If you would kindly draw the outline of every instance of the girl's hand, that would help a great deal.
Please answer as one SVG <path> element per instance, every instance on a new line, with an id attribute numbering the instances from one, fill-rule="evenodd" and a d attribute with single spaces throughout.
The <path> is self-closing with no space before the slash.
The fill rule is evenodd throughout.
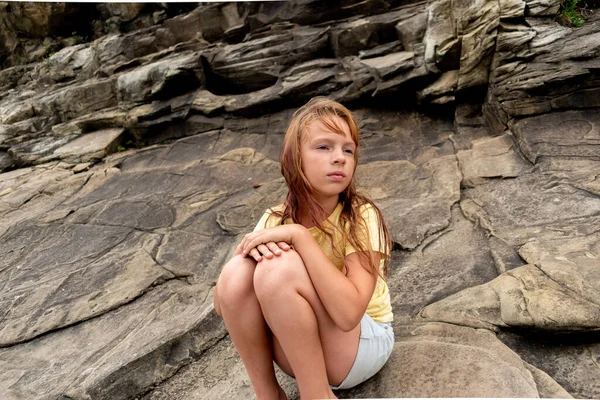
<path id="1" fill-rule="evenodd" d="M 277 242 L 279 243 L 271 242 L 267 242 L 269 243 L 259 245 L 256 247 L 251 249 L 247 255 L 252 257 L 258 262 L 262 261 L 263 257 L 269 259 L 281 255 L 283 251 L 287 251 L 292 247 L 285 242 Z"/>
<path id="2" fill-rule="evenodd" d="M 272 259 L 273 255 L 280 255 L 281 253 L 277 251 L 277 247 L 281 250 L 287 251 L 294 244 L 294 240 L 300 228 L 306 229 L 300 225 L 292 224 L 268 228 L 247 234 L 238 247 L 242 255 L 245 257 L 249 255 L 253 257 L 257 262 L 262 260 L 262 256 Z"/>

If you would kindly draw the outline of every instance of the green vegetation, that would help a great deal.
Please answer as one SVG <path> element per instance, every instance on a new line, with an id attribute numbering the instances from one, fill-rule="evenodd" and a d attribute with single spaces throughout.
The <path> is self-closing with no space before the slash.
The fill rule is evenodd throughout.
<path id="1" fill-rule="evenodd" d="M 119 152 L 124 151 L 128 149 L 133 147 L 133 143 L 132 140 L 128 140 L 123 144 L 125 145 L 119 144 L 117 147 L 117 151 Z"/>
<path id="2" fill-rule="evenodd" d="M 574 27 L 579 27 L 583 25 L 585 21 L 581 14 L 581 12 L 585 7 L 580 4 L 580 0 L 564 0 L 561 5 L 561 6 L 557 15 L 557 19 L 561 24 Z"/>
<path id="3" fill-rule="evenodd" d="M 82 43 L 86 43 L 90 41 L 89 37 L 87 36 L 82 36 L 77 33 L 77 31 L 73 31 L 71 34 L 75 41 L 75 43 L 73 44 L 77 45 Z"/>

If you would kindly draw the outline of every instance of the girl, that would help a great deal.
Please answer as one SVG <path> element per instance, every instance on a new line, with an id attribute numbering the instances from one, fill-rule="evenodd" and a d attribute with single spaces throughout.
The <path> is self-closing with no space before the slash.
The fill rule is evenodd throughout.
<path id="1" fill-rule="evenodd" d="M 289 189 L 285 203 L 267 210 L 252 233 L 246 235 L 237 247 L 233 258 L 224 266 L 214 292 L 215 311 L 222 317 L 232 340 L 242 359 L 258 399 L 287 399 L 276 379 L 273 361 L 287 374 L 296 378 L 302 399 L 336 398 L 331 390 L 350 388 L 368 379 L 382 367 L 390 356 L 394 342 L 390 297 L 385 281 L 391 241 L 380 211 L 369 199 L 357 193 L 354 180 L 359 144 L 359 128 L 349 110 L 340 104 L 324 97 L 316 97 L 295 112 L 286 133 L 280 167 Z"/>

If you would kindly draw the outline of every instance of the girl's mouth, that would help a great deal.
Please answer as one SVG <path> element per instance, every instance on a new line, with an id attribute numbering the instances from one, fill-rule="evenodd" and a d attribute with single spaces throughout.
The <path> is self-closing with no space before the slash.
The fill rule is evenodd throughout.
<path id="1" fill-rule="evenodd" d="M 327 176 L 334 180 L 343 180 L 345 177 L 346 176 L 342 173 L 330 173 L 332 174 L 328 174 Z"/>

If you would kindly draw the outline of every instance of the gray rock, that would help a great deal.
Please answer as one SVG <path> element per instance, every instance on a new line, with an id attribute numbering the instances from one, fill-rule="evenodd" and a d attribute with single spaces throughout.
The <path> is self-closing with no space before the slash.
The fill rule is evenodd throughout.
<path id="1" fill-rule="evenodd" d="M 600 261 L 600 235 L 596 234 L 573 239 L 554 240 L 544 241 L 531 241 L 522 246 L 519 250 L 519 254 L 527 263 L 534 264 L 550 279 L 568 289 L 576 295 L 599 307 L 597 296 L 600 291 L 600 281 L 598 277 Z"/>
<path id="2" fill-rule="evenodd" d="M 502 28 L 498 35 L 497 52 L 490 73 L 491 92 L 487 102 L 495 105 L 488 110 L 493 117 L 503 122 L 504 127 L 499 127 L 498 132 L 506 129 L 508 119 L 547 113 L 555 109 L 577 109 L 587 104 L 591 107 L 596 107 L 595 89 L 599 84 L 593 73 L 590 77 L 589 68 L 596 64 L 598 49 L 597 42 L 590 39 L 598 36 L 600 29 L 600 18 L 596 15 L 590 15 L 583 30 L 561 27 L 549 18 L 526 18 L 527 24 L 501 22 Z M 540 7 L 529 8 L 530 12 L 545 14 L 544 7 L 548 7 L 552 14 L 560 2 L 550 1 L 545 3 L 534 3 Z M 555 68 L 560 63 L 561 68 Z M 571 84 L 565 85 L 566 80 Z"/>
<path id="3" fill-rule="evenodd" d="M 585 110 L 554 112 L 548 115 L 522 119 L 515 123 L 512 129 L 519 142 L 524 155 L 533 163 L 541 156 L 561 156 L 600 157 L 600 130 L 598 126 L 600 119 L 598 113 Z"/>
<path id="4" fill-rule="evenodd" d="M 334 26 L 331 33 L 331 46 L 335 56 L 339 58 L 352 55 L 356 55 L 360 52 L 392 41 L 400 38 L 406 47 L 406 43 L 395 27 L 405 21 L 415 18 L 425 5 L 422 1 L 421 2 L 403 6 L 391 11 L 377 15 L 356 19 L 346 22 Z M 421 29 L 421 37 L 424 32 L 425 26 L 423 19 Z M 420 33 L 416 33 L 416 38 Z"/>
<path id="5" fill-rule="evenodd" d="M 522 159 L 514 149 L 516 145 L 512 137 L 508 135 L 498 137 L 481 139 L 472 143 L 472 150 L 458 151 L 457 156 L 462 173 L 464 186 L 474 186 L 476 182 L 482 178 L 506 178 L 517 177 L 523 172 L 527 170 L 528 166 Z"/>
<path id="6" fill-rule="evenodd" d="M 62 135 L 81 134 L 99 130 L 114 128 L 120 128 L 124 126 L 127 114 L 117 108 L 109 108 L 73 119 L 67 122 L 53 125 L 52 128 L 52 132 L 58 135 Z"/>
<path id="7" fill-rule="evenodd" d="M 113 107 L 117 105 L 117 99 L 115 86 L 116 82 L 114 79 L 103 79 L 101 80 L 93 80 L 78 84 L 75 84 L 39 97 L 33 103 L 33 107 L 36 115 L 51 117 L 56 116 L 61 123 L 93 112 Z"/>
<path id="8" fill-rule="evenodd" d="M 109 154 L 116 151 L 124 131 L 123 129 L 110 129 L 98 131 L 81 136 L 74 140 L 54 150 L 53 154 L 63 160 L 74 163 L 81 162 L 87 162 L 100 160 Z"/>
<path id="9" fill-rule="evenodd" d="M 389 78 L 401 72 L 414 68 L 414 53 L 410 52 L 398 52 L 379 57 L 367 59 L 361 62 L 376 71 L 377 75 L 382 79 Z"/>
<path id="10" fill-rule="evenodd" d="M 18 103 L 16 104 L 10 104 L 0 108 L 0 122 L 3 124 L 12 124 L 33 117 L 35 113 L 34 109 L 32 105 L 28 103 Z"/>
<path id="11" fill-rule="evenodd" d="M 8 154 L 4 152 L 0 152 L 0 171 L 3 171 L 9 168 L 15 167 L 15 163 L 12 157 Z"/>
<path id="12" fill-rule="evenodd" d="M 489 72 L 496 44 L 496 38 L 500 13 L 500 8 L 498 3 L 492 2 L 488 2 L 480 7 L 473 2 L 461 10 L 461 7 L 455 7 L 454 12 L 458 11 L 460 16 L 463 13 L 470 17 L 462 16 L 462 26 L 459 32 L 461 36 L 460 53 L 460 64 L 458 86 L 459 91 L 475 88 L 479 86 L 487 86 L 489 79 Z"/>
<path id="13" fill-rule="evenodd" d="M 462 192 L 461 208 L 467 217 L 488 230 L 492 235 L 513 246 L 522 245 L 533 239 L 565 239 L 582 235 L 589 235 L 597 230 L 598 219 L 597 214 L 600 209 L 600 199 L 596 196 L 551 176 L 531 174 L 508 180 L 493 180 L 473 188 L 467 189 Z"/>
<path id="14" fill-rule="evenodd" d="M 145 56 L 162 50 L 161 46 L 154 34 L 156 29 L 150 29 L 142 30 L 124 34 L 114 34 L 103 36 L 92 43 L 92 46 L 97 55 L 100 70 L 110 74 L 114 68 L 121 63 L 128 62 L 136 58 Z"/>
<path id="15" fill-rule="evenodd" d="M 455 94 L 458 82 L 458 71 L 454 70 L 443 73 L 436 81 L 429 86 L 417 92 L 417 97 L 420 102 L 430 102 L 436 104 L 443 104 L 455 101 Z"/>
<path id="16" fill-rule="evenodd" d="M 52 156 L 52 152 L 62 146 L 67 144 L 71 140 L 76 139 L 77 135 L 56 136 L 48 135 L 25 141 L 9 148 L 8 153 L 17 161 L 22 164 L 28 165 L 41 164 L 56 158 L 56 156 Z M 44 156 L 50 156 L 47 158 Z"/>
<path id="17" fill-rule="evenodd" d="M 536 167 L 541 171 L 551 176 L 559 181 L 590 193 L 600 196 L 600 182 L 598 181 L 596 172 L 600 167 L 600 160 L 580 158 L 549 157 L 551 158 L 543 158 Z"/>
<path id="18" fill-rule="evenodd" d="M 453 26 L 452 13 L 452 5 L 450 1 L 437 1 L 428 6 L 427 27 L 423 40 L 423 43 L 425 47 L 424 58 L 427 70 L 436 73 L 441 72 L 448 63 L 444 62 L 444 58 L 452 60 L 451 65 L 457 57 L 458 45 L 456 34 Z M 456 66 L 452 66 L 446 70 L 456 69 Z M 445 57 L 448 53 L 451 57 Z"/>
<path id="19" fill-rule="evenodd" d="M 3 273 L 6 277 L 0 300 L 7 312 L 0 330 L 2 338 L 0 346 L 6 346 L 25 341 L 50 331 L 77 323 L 118 307 L 139 296 L 155 283 L 174 277 L 156 264 L 151 257 L 160 242 L 160 236 L 135 233 L 130 229 L 89 224 L 82 226 L 59 225 L 16 230 L 4 236 L 3 257 L 8 256 L 10 262 L 3 265 Z M 41 250 L 23 253 L 24 244 Z M 12 254 L 21 256 L 16 259 Z M 32 284 L 37 289 L 31 290 Z"/>
<path id="20" fill-rule="evenodd" d="M 405 49 L 411 52 L 415 43 L 421 43 L 424 37 L 427 27 L 427 12 L 420 12 L 404 20 L 397 23 L 395 26 L 396 31 Z"/>
<path id="21" fill-rule="evenodd" d="M 171 399 L 176 400 L 214 398 L 235 398 L 240 396 L 253 397 L 254 393 L 251 383 L 246 373 L 242 362 L 229 337 L 226 337 L 210 349 L 198 360 L 189 364 L 181 370 L 172 378 L 166 381 L 141 399 L 150 400 Z M 276 372 L 279 383 L 286 392 L 288 399 L 299 399 L 299 393 L 295 381 L 276 368 Z"/>
<path id="22" fill-rule="evenodd" d="M 169 91 L 169 97 L 185 93 L 198 87 L 200 81 L 194 81 L 201 70 L 199 62 L 198 54 L 183 54 L 176 57 L 166 59 L 140 67 L 131 72 L 120 75 L 116 83 L 118 94 L 119 102 L 142 102 L 152 100 L 164 95 L 164 92 Z M 185 86 L 181 85 L 185 81 Z"/>
<path id="23" fill-rule="evenodd" d="M 141 298 L 106 315 L 77 325 L 70 329 L 54 332 L 16 347 L 0 349 L 1 379 L 1 390 L 8 399 L 31 397 L 44 399 L 65 396 L 72 398 L 105 398 L 126 399 L 138 394 L 153 384 L 171 375 L 180 367 L 195 358 L 222 337 L 225 332 L 222 324 L 215 319 L 210 292 L 205 285 L 190 286 L 174 279 L 157 287 Z"/>
<path id="24" fill-rule="evenodd" d="M 500 6 L 500 17 L 503 19 L 508 19 L 512 18 L 521 17 L 525 15 L 525 8 L 527 4 L 524 0 L 502 0 L 499 2 Z"/>
<path id="25" fill-rule="evenodd" d="M 417 246 L 427 237 L 447 227 L 449 223 L 451 206 L 459 199 L 461 177 L 454 157 L 447 156 L 431 160 L 418 167 L 407 161 L 374 162 L 360 166 L 357 171 L 357 181 L 362 184 L 373 199 L 377 201 L 387 218 L 386 220 L 394 241 L 404 248 L 412 250 Z"/>
<path id="26" fill-rule="evenodd" d="M 98 67 L 97 59 L 94 48 L 88 44 L 81 44 L 73 46 L 65 47 L 48 58 L 45 62 L 38 64 L 32 74 L 32 78 L 37 80 L 38 84 L 43 85 L 48 85 L 60 82 L 64 82 L 76 79 L 81 80 L 91 78 Z"/>
<path id="27" fill-rule="evenodd" d="M 521 335 L 508 332 L 502 332 L 497 336 L 500 340 L 516 352 L 528 363 L 543 371 L 549 375 L 575 398 L 597 398 L 600 394 L 600 372 L 597 367 L 598 359 L 600 355 L 600 346 L 595 338 L 595 334 L 584 336 L 577 335 L 557 336 L 533 334 L 527 334 Z M 545 397 L 551 397 L 542 392 L 543 386 L 538 383 L 539 393 Z"/>
<path id="28" fill-rule="evenodd" d="M 359 396 L 376 397 L 401 396 L 412 397 L 492 397 L 496 396 L 509 397 L 540 397 L 535 380 L 518 355 L 497 339 L 494 334 L 486 330 L 431 323 L 414 328 L 409 335 L 396 338 L 396 343 L 391 358 L 381 371 L 371 379 L 356 388 L 342 392 L 344 397 L 353 398 Z"/>
<path id="29" fill-rule="evenodd" d="M 326 48 L 328 42 L 328 29 L 324 28 L 301 27 L 262 39 L 256 39 L 233 45 L 218 48 L 211 54 L 204 54 L 212 72 L 218 77 L 212 84 L 209 77 L 207 83 L 208 89 L 217 94 L 245 93 L 269 87 L 275 83 L 283 70 L 295 64 L 312 59 Z M 219 88 L 216 84 L 219 80 L 223 80 Z M 228 91 L 227 86 L 232 87 Z"/>
<path id="30" fill-rule="evenodd" d="M 539 244 L 530 242 L 521 247 L 520 254 L 528 262 L 535 263 L 506 272 L 487 284 L 467 289 L 427 307 L 422 312 L 422 316 L 431 320 L 455 323 L 461 325 L 490 328 L 490 324 L 501 327 L 529 328 L 538 330 L 557 331 L 600 331 L 600 306 L 597 302 L 598 289 L 597 285 L 598 247 L 598 235 L 593 235 L 586 238 L 567 241 L 552 241 Z"/>
<path id="31" fill-rule="evenodd" d="M 574 398 L 568 392 L 553 379 L 547 374 L 543 371 L 524 361 L 524 366 L 531 372 L 532 376 L 536 383 L 537 389 L 539 393 L 540 398 Z"/>
<path id="32" fill-rule="evenodd" d="M 188 398 L 253 396 L 238 357 L 210 305 L 211 286 L 242 235 L 252 229 L 266 207 L 282 202 L 286 191 L 277 163 L 286 126 L 296 108 L 314 95 L 326 95 L 351 107 L 362 130 L 359 177 L 384 213 L 397 246 L 392 255 L 389 284 L 395 315 L 397 354 L 376 378 L 341 396 L 438 396 L 597 397 L 598 255 L 600 140 L 597 129 L 600 14 L 585 15 L 586 23 L 576 30 L 555 23 L 559 0 L 504 0 L 486 3 L 441 1 L 411 3 L 351 0 L 338 7 L 313 0 L 180 6 L 120 5 L 98 6 L 106 21 L 92 24 L 94 42 L 76 44 L 76 37 L 37 39 L 19 37 L 11 19 L 20 11 L 19 30 L 31 33 L 37 28 L 67 29 L 73 18 L 58 27 L 49 19 L 70 7 L 0 5 L 0 60 L 4 68 L 44 58 L 42 62 L 0 70 L 0 155 L 0 168 L 24 167 L 0 175 L 0 300 L 1 305 L 0 392 L 9 398 L 134 398 Z M 294 381 L 279 375 L 290 398 L 299 397 Z M 119 139 L 145 147 L 112 153 Z M 428 323 L 423 316 L 485 330 Z M 514 348 L 524 361 L 497 342 L 491 331 Z"/>
<path id="33" fill-rule="evenodd" d="M 489 240 L 481 229 L 477 229 L 462 216 L 456 205 L 452 211 L 452 217 L 447 228 L 429 237 L 412 252 L 402 251 L 394 251 L 390 262 L 388 283 L 394 315 L 394 326 L 397 328 L 420 321 L 419 312 L 427 305 L 467 288 L 485 283 L 495 278 L 497 273 L 491 252 Z"/>
<path id="34" fill-rule="evenodd" d="M 558 0 L 525 0 L 525 3 L 527 3 L 528 11 L 528 15 L 535 16 L 554 15 L 558 12 L 561 2 Z"/>
<path id="35" fill-rule="evenodd" d="M 121 18 L 125 21 L 129 21 L 134 19 L 146 6 L 145 4 L 135 3 L 126 4 L 112 3 L 108 3 L 106 4 L 99 4 L 97 8 L 100 13 L 101 17 L 105 19 L 112 17 L 117 16 Z"/>

